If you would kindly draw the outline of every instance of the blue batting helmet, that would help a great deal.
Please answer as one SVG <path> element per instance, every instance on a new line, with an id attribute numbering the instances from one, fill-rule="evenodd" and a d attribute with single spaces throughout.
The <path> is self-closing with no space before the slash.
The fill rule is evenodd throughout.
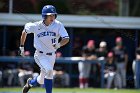
<path id="1" fill-rule="evenodd" d="M 45 5 L 42 10 L 42 17 L 44 20 L 47 15 L 55 14 L 56 17 L 57 15 L 56 8 L 54 6 L 50 5 Z"/>

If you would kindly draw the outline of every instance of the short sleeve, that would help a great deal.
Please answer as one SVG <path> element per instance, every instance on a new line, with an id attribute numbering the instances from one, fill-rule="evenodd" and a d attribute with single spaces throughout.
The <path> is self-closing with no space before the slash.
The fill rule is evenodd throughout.
<path id="1" fill-rule="evenodd" d="M 29 22 L 31 23 L 26 23 L 24 27 L 24 31 L 27 33 L 33 33 L 35 25 L 36 24 Z"/>
<path id="2" fill-rule="evenodd" d="M 65 38 L 69 38 L 69 36 L 66 30 L 63 25 L 64 24 L 60 24 L 60 26 L 59 33 L 60 37 Z"/>

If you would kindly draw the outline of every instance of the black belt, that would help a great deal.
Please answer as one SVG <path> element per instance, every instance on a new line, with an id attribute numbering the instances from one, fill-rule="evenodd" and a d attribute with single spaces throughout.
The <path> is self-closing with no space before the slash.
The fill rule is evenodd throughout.
<path id="1" fill-rule="evenodd" d="M 47 55 L 53 55 L 52 51 L 51 53 L 44 53 Z M 43 51 L 39 51 L 39 53 L 43 53 Z"/>

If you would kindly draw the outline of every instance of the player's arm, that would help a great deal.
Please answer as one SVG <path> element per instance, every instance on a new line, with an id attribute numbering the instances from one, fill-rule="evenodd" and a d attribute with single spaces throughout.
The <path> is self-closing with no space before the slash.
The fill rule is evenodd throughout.
<path id="1" fill-rule="evenodd" d="M 24 31 L 23 30 L 20 40 L 20 46 L 24 46 L 25 41 L 26 39 L 27 33 Z"/>
<path id="2" fill-rule="evenodd" d="M 69 38 L 62 38 L 62 40 L 58 43 L 53 45 L 54 48 L 57 49 L 65 45 L 69 42 Z"/>
<path id="3" fill-rule="evenodd" d="M 64 38 L 59 42 L 60 44 L 60 46 L 64 46 L 65 45 L 69 42 L 69 38 Z"/>
<path id="4" fill-rule="evenodd" d="M 24 46 L 27 34 L 32 33 L 34 33 L 35 27 L 36 25 L 34 23 L 28 22 L 30 23 L 26 23 L 24 27 L 24 31 L 23 29 L 22 34 L 20 40 L 20 48 L 19 46 L 20 50 L 20 55 L 24 57 Z"/>
<path id="5" fill-rule="evenodd" d="M 24 57 L 24 44 L 26 39 L 27 33 L 24 31 L 23 30 L 20 40 L 20 48 L 19 46 L 20 50 L 20 55 Z"/>
<path id="6" fill-rule="evenodd" d="M 60 23 L 59 34 L 62 39 L 61 40 L 59 43 L 53 45 L 55 49 L 57 49 L 65 45 L 69 42 L 69 36 L 67 32 L 62 23 Z"/>

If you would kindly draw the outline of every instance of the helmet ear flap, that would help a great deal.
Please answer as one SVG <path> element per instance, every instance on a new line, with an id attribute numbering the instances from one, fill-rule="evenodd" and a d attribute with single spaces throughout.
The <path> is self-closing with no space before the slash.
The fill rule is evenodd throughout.
<path id="1" fill-rule="evenodd" d="M 55 14 L 55 20 L 57 18 L 57 14 Z"/>
<path id="2" fill-rule="evenodd" d="M 47 15 L 46 16 L 45 14 L 44 19 L 47 19 Z"/>

